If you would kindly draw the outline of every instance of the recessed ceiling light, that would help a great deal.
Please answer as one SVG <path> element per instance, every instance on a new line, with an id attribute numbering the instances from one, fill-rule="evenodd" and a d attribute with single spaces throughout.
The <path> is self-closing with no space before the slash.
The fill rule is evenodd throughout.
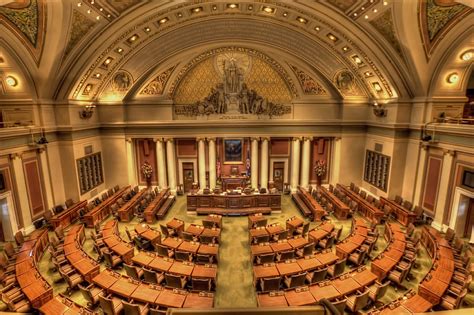
<path id="1" fill-rule="evenodd" d="M 471 60 L 474 54 L 473 51 L 466 51 L 468 52 L 464 52 L 461 56 L 461 59 L 465 61 L 467 61 Z"/>
<path id="2" fill-rule="evenodd" d="M 248 10 L 253 10 L 253 6 L 251 5 L 249 5 L 248 8 Z"/>
<path id="3" fill-rule="evenodd" d="M 360 58 L 359 56 L 355 55 L 351 57 L 354 61 L 356 64 L 361 65 L 363 62 Z"/>
<path id="4" fill-rule="evenodd" d="M 96 16 L 96 20 L 100 20 L 100 16 L 98 16 L 100 15 Z"/>
<path id="5" fill-rule="evenodd" d="M 456 73 L 451 73 L 448 77 L 447 81 L 452 84 L 456 83 L 459 79 L 459 75 Z"/>
<path id="6" fill-rule="evenodd" d="M 194 8 L 190 11 L 193 13 L 198 13 L 202 11 L 202 7 L 197 7 L 195 8 Z"/>
<path id="7" fill-rule="evenodd" d="M 352 15 L 357 16 L 358 14 L 356 12 Z"/>
<path id="8" fill-rule="evenodd" d="M 118 47 L 116 51 L 119 53 L 122 53 L 123 51 L 123 49 L 119 47 L 119 49 Z"/>
<path id="9" fill-rule="evenodd" d="M 388 1 L 384 1 L 383 4 L 384 5 L 386 5 L 384 6 L 388 5 Z"/>
<path id="10" fill-rule="evenodd" d="M 79 1 L 77 4 L 78 7 L 81 7 L 82 5 L 81 1 L 80 3 Z"/>
<path id="11" fill-rule="evenodd" d="M 337 41 L 337 37 L 330 33 L 326 35 L 328 36 L 327 37 L 334 42 Z"/>
<path id="12" fill-rule="evenodd" d="M 166 23 L 169 19 L 166 17 L 159 20 L 160 25 L 161 24 L 162 24 Z"/>
<path id="13" fill-rule="evenodd" d="M 101 75 L 100 73 L 96 73 L 94 76 L 98 79 L 102 76 Z"/>
<path id="14" fill-rule="evenodd" d="M 369 71 L 365 71 L 367 72 L 364 72 L 364 74 L 367 78 L 368 77 L 372 76 L 372 73 Z"/>
<path id="15" fill-rule="evenodd" d="M 367 19 L 370 17 L 367 15 L 365 15 L 364 18 Z"/>
<path id="16" fill-rule="evenodd" d="M 133 42 L 137 40 L 138 39 L 138 35 L 134 34 L 134 35 L 130 37 L 128 41 L 131 42 Z"/>
<path id="17" fill-rule="evenodd" d="M 106 67 L 107 66 L 111 63 L 113 59 L 110 57 L 109 57 L 105 59 L 103 63 Z"/>
<path id="18" fill-rule="evenodd" d="M 96 1 L 92 0 L 90 3 L 93 5 L 95 2 Z"/>
<path id="19" fill-rule="evenodd" d="M 151 30 L 151 28 L 149 27 L 145 27 L 144 30 L 146 32 L 150 32 Z"/>
<path id="20" fill-rule="evenodd" d="M 103 8 L 101 8 L 98 10 L 102 12 L 103 10 Z"/>
<path id="21" fill-rule="evenodd" d="M 267 6 L 265 6 L 262 8 L 262 12 L 263 11 L 267 13 L 271 14 L 275 12 L 275 9 Z"/>
<path id="22" fill-rule="evenodd" d="M 307 20 L 306 19 L 302 17 L 298 17 L 297 20 L 301 23 L 306 24 L 307 22 Z"/>
<path id="23" fill-rule="evenodd" d="M 217 6 L 215 4 L 212 8 L 213 10 L 217 10 Z"/>
<path id="24" fill-rule="evenodd" d="M 376 82 L 372 83 L 372 84 L 374 88 L 377 92 L 381 92 L 382 90 L 382 88 L 378 82 Z"/>
<path id="25" fill-rule="evenodd" d="M 110 18 L 112 16 L 109 14 L 107 14 L 107 17 Z"/>
<path id="26" fill-rule="evenodd" d="M 317 31 L 320 31 L 320 27 L 318 26 L 317 25 L 314 29 Z"/>
<path id="27" fill-rule="evenodd" d="M 232 4 L 228 4 L 227 7 L 231 9 L 239 8 L 238 7 L 238 5 L 234 3 L 230 3 Z"/>
<path id="28" fill-rule="evenodd" d="M 286 13 L 285 11 L 283 14 L 284 17 L 287 17 L 288 15 L 287 11 Z"/>
<path id="29" fill-rule="evenodd" d="M 12 76 L 7 76 L 5 79 L 6 84 L 12 87 L 15 87 L 18 83 L 16 79 Z"/>
<path id="30" fill-rule="evenodd" d="M 89 9 L 90 10 L 87 10 L 88 15 L 89 14 L 93 11 Z"/>
<path id="31" fill-rule="evenodd" d="M 361 11 L 365 10 L 365 7 L 361 7 Z"/>
<path id="32" fill-rule="evenodd" d="M 373 10 L 374 13 L 377 13 L 378 11 L 375 7 Z"/>
<path id="33" fill-rule="evenodd" d="M 350 49 L 346 46 L 345 46 L 341 49 L 344 51 L 348 51 Z"/>

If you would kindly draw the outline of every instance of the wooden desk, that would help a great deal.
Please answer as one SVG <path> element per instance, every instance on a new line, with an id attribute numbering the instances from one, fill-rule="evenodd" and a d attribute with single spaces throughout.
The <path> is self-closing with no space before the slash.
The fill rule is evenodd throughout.
<path id="1" fill-rule="evenodd" d="M 131 295 L 130 297 L 134 300 L 143 303 L 155 304 L 155 302 L 158 297 L 161 293 L 162 291 L 162 287 L 154 285 L 149 284 L 141 283 L 137 288 Z"/>
<path id="2" fill-rule="evenodd" d="M 200 225 L 192 224 L 190 224 L 186 229 L 185 231 L 188 233 L 192 234 L 192 235 L 197 237 L 203 233 L 204 227 Z"/>
<path id="3" fill-rule="evenodd" d="M 214 295 L 209 293 L 187 293 L 185 301 L 183 305 L 183 308 L 193 308 L 200 309 L 213 308 Z"/>
<path id="4" fill-rule="evenodd" d="M 190 263 L 181 262 L 175 261 L 170 268 L 168 272 L 171 273 L 188 277 L 190 277 L 192 273 L 194 268 L 194 264 Z"/>
<path id="5" fill-rule="evenodd" d="M 259 255 L 273 253 L 273 251 L 270 245 L 258 244 L 256 245 L 251 245 L 251 249 L 252 257 L 258 256 Z"/>
<path id="6" fill-rule="evenodd" d="M 148 267 L 151 262 L 156 258 L 156 255 L 148 252 L 140 251 L 139 252 L 139 253 L 132 258 L 132 262 L 139 265 L 143 266 Z"/>
<path id="7" fill-rule="evenodd" d="M 69 208 L 65 210 L 64 210 L 60 213 L 53 216 L 49 221 L 53 228 L 54 229 L 60 226 L 64 228 L 68 227 L 71 224 L 76 221 L 79 217 L 79 211 L 83 209 L 87 206 L 87 200 L 84 200 L 77 203 L 76 203 Z"/>
<path id="8" fill-rule="evenodd" d="M 414 313 L 421 313 L 428 312 L 433 306 L 433 304 L 429 301 L 420 296 L 420 295 L 417 294 L 412 297 L 406 300 L 403 304 L 404 307 L 408 310 Z"/>
<path id="9" fill-rule="evenodd" d="M 296 261 L 292 262 L 281 262 L 276 264 L 276 267 L 278 271 L 281 276 L 288 276 L 294 274 L 296 274 L 302 271 L 301 267 L 300 267 Z"/>
<path id="10" fill-rule="evenodd" d="M 283 241 L 281 241 L 269 243 L 271 248 L 274 253 L 280 253 L 280 252 L 292 250 L 292 248 L 289 243 L 285 240 Z"/>
<path id="11" fill-rule="evenodd" d="M 210 279 L 214 281 L 214 283 L 217 277 L 217 266 L 215 265 L 208 265 L 210 266 L 202 265 L 194 265 L 193 272 L 192 270 L 191 276 L 194 278 L 201 278 Z"/>
<path id="12" fill-rule="evenodd" d="M 274 264 L 270 264 L 272 265 L 258 265 L 253 267 L 254 275 L 254 280 L 258 281 L 259 279 L 266 278 L 276 277 L 280 275 L 277 268 Z"/>
<path id="13" fill-rule="evenodd" d="M 350 208 L 336 196 L 331 192 L 323 186 L 319 186 L 318 188 L 319 190 L 326 199 L 333 205 L 334 211 L 335 216 L 340 220 L 348 219 L 347 218 L 350 212 Z"/>
<path id="14" fill-rule="evenodd" d="M 384 215 L 383 211 L 382 211 L 353 191 L 347 187 L 337 183 L 337 188 L 343 192 L 350 198 L 358 204 L 358 210 L 367 218 L 374 222 L 379 223 Z"/>
<path id="15" fill-rule="evenodd" d="M 276 234 L 278 234 L 286 230 L 280 225 L 278 224 L 270 224 L 272 225 L 267 225 L 265 228 L 269 235 L 272 236 Z"/>
<path id="16" fill-rule="evenodd" d="M 406 209 L 394 201 L 384 197 L 380 197 L 381 207 L 383 208 L 386 204 L 392 211 L 392 212 L 395 216 L 398 222 L 400 222 L 402 225 L 407 226 L 411 223 L 414 223 L 416 216 L 416 214 L 408 209 Z"/>
<path id="17" fill-rule="evenodd" d="M 301 269 L 309 272 L 319 268 L 323 266 L 323 265 L 316 257 L 312 257 L 306 256 L 306 257 L 299 259 L 297 259 L 297 262 Z"/>
<path id="18" fill-rule="evenodd" d="M 149 241 L 153 245 L 160 244 L 161 242 L 161 233 L 158 231 L 151 228 L 146 224 L 139 224 L 135 226 L 135 231 L 140 237 L 145 239 Z"/>
<path id="19" fill-rule="evenodd" d="M 209 214 L 208 216 L 207 214 L 206 220 L 209 221 L 213 222 L 217 227 L 221 228 L 222 226 L 222 215 L 214 214 Z"/>
<path id="20" fill-rule="evenodd" d="M 124 276 L 123 276 L 117 280 L 114 284 L 109 287 L 109 291 L 117 295 L 119 295 L 126 298 L 129 298 L 132 294 L 138 287 L 139 285 L 134 281 L 131 279 Z"/>
<path id="21" fill-rule="evenodd" d="M 326 253 L 321 253 L 316 255 L 317 258 L 323 265 L 324 266 L 330 265 L 334 263 L 339 259 L 337 255 L 332 252 L 328 252 Z"/>
<path id="22" fill-rule="evenodd" d="M 356 281 L 361 287 L 369 286 L 374 283 L 377 279 L 377 275 L 376 275 L 368 269 L 366 267 L 366 269 L 362 271 L 358 271 L 351 273 L 352 277 L 352 279 Z"/>
<path id="23" fill-rule="evenodd" d="M 361 286 L 351 277 L 347 277 L 349 278 L 343 279 L 339 278 L 335 280 L 331 281 L 331 283 L 337 290 L 341 295 L 347 295 L 358 290 Z"/>
<path id="24" fill-rule="evenodd" d="M 292 195 L 292 198 L 304 216 L 309 216 L 312 221 L 321 221 L 322 219 L 328 213 L 324 209 L 313 197 L 307 190 L 299 186 L 296 193 Z"/>
<path id="25" fill-rule="evenodd" d="M 322 298 L 323 299 L 331 300 L 340 296 L 341 296 L 341 293 L 331 284 L 329 283 L 325 285 L 321 285 L 315 284 L 310 286 L 309 289 L 312 295 L 315 299 L 315 300 L 319 302 Z"/>
<path id="26" fill-rule="evenodd" d="M 165 273 L 169 271 L 169 270 L 172 266 L 174 264 L 174 260 L 167 258 L 165 258 L 158 256 L 150 262 L 148 266 L 151 268 L 156 271 Z"/>
<path id="27" fill-rule="evenodd" d="M 256 227 L 258 228 L 253 228 L 249 229 L 250 238 L 252 239 L 256 237 L 264 236 L 269 235 L 269 233 L 265 227 Z"/>
<path id="28" fill-rule="evenodd" d="M 120 207 L 117 212 L 119 217 L 120 222 L 130 222 L 131 220 L 134 216 L 134 208 L 141 200 L 144 195 L 148 190 L 148 188 L 144 188 L 133 196 L 133 197 Z"/>
<path id="29" fill-rule="evenodd" d="M 52 299 L 46 303 L 42 305 L 39 309 L 40 313 L 47 315 L 73 315 L 83 314 L 84 308 L 71 300 L 60 296 L 57 296 Z"/>
<path id="30" fill-rule="evenodd" d="M 184 232 L 184 223 L 183 221 L 176 218 L 173 218 L 172 220 L 167 223 L 166 224 L 167 227 L 174 230 L 180 235 L 183 230 Z"/>
<path id="31" fill-rule="evenodd" d="M 185 291 L 170 290 L 165 289 L 161 293 L 156 300 L 155 303 L 160 305 L 161 306 L 166 307 L 177 308 L 181 308 L 183 305 L 187 295 Z"/>
<path id="32" fill-rule="evenodd" d="M 160 208 L 165 202 L 170 195 L 170 191 L 169 187 L 164 189 L 160 190 L 158 194 L 156 196 L 145 209 L 144 212 L 144 217 L 146 222 L 150 224 L 155 222 L 156 216 L 156 215 Z"/>
<path id="33" fill-rule="evenodd" d="M 163 245 L 174 250 L 176 250 L 180 245 L 183 241 L 183 240 L 178 238 L 166 237 L 166 238 L 162 240 L 162 245 Z"/>
<path id="34" fill-rule="evenodd" d="M 222 184 L 222 188 L 224 191 L 238 188 L 242 188 L 246 187 L 247 177 L 248 176 L 226 176 L 222 175 L 221 178 Z"/>
<path id="35" fill-rule="evenodd" d="M 274 294 L 274 292 L 270 293 L 265 293 L 257 294 L 257 301 L 258 307 L 287 307 L 288 303 L 285 297 L 284 292 L 281 292 L 281 294 Z"/>
<path id="36" fill-rule="evenodd" d="M 199 247 L 199 248 L 197 253 L 200 254 L 210 255 L 215 257 L 217 259 L 219 247 L 217 244 L 201 244 Z"/>
<path id="37" fill-rule="evenodd" d="M 94 227 L 96 222 L 100 222 L 107 218 L 111 214 L 110 206 L 116 202 L 126 191 L 130 189 L 130 185 L 122 188 L 113 195 L 108 198 L 90 211 L 84 215 L 83 219 L 86 227 L 90 228 Z"/>
<path id="38" fill-rule="evenodd" d="M 46 281 L 41 278 L 29 285 L 20 289 L 25 295 L 30 302 L 32 307 L 37 308 L 41 307 L 45 303 L 53 298 L 53 289 Z"/>
<path id="39" fill-rule="evenodd" d="M 243 194 L 238 195 L 216 194 L 210 194 L 206 195 L 200 194 L 187 194 L 187 207 L 188 211 L 195 211 L 199 208 L 223 209 L 225 214 L 227 209 L 230 214 L 234 210 L 250 208 L 271 208 L 271 210 L 281 210 L 281 194 L 256 194 L 247 195 Z"/>
<path id="40" fill-rule="evenodd" d="M 294 249 L 298 249 L 304 247 L 305 245 L 309 244 L 308 240 L 306 238 L 299 236 L 289 239 L 288 240 L 288 244 Z"/>
<path id="41" fill-rule="evenodd" d="M 309 289 L 307 290 L 294 290 L 286 291 L 285 293 L 285 297 L 287 301 L 289 306 L 297 306 L 312 305 L 316 303 L 317 302 L 309 290 Z"/>
<path id="42" fill-rule="evenodd" d="M 252 228 L 256 226 L 259 222 L 265 221 L 268 219 L 265 217 L 260 213 L 257 214 L 253 214 L 248 216 L 248 224 L 249 228 Z"/>
<path id="43" fill-rule="evenodd" d="M 200 243 L 191 241 L 184 241 L 179 245 L 178 250 L 194 254 L 196 254 L 200 245 Z"/>
<path id="44" fill-rule="evenodd" d="M 102 288 L 108 290 L 114 283 L 120 279 L 120 274 L 115 274 L 114 272 L 104 271 L 92 279 L 92 282 Z"/>

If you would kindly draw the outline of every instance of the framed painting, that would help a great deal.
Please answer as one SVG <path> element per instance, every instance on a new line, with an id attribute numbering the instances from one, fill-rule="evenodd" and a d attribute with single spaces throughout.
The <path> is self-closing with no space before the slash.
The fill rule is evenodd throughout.
<path id="1" fill-rule="evenodd" d="M 243 164 L 243 139 L 224 139 L 223 143 L 224 145 L 224 164 Z"/>

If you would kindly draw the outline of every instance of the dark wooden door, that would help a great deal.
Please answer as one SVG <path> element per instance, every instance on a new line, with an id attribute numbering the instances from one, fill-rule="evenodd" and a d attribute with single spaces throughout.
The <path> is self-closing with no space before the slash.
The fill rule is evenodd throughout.
<path id="1" fill-rule="evenodd" d="M 469 239 L 471 238 L 472 228 L 474 225 L 474 199 L 470 197 L 469 204 L 467 215 L 466 223 L 464 231 L 464 237 L 468 238 Z"/>
<path id="2" fill-rule="evenodd" d="M 183 182 L 184 188 L 184 192 L 188 192 L 192 189 L 192 185 L 194 182 L 194 166 L 192 162 L 186 162 L 182 164 L 183 172 L 183 178 L 184 184 Z"/>
<path id="3" fill-rule="evenodd" d="M 283 189 L 284 179 L 284 162 L 274 162 L 273 169 L 273 180 L 275 187 L 276 188 L 280 191 L 284 190 Z"/>

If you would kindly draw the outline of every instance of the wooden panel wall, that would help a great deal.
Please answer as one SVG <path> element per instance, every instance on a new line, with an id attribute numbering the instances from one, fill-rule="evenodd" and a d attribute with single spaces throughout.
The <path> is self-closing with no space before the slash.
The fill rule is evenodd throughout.
<path id="1" fill-rule="evenodd" d="M 41 175 L 40 170 L 38 159 L 36 157 L 32 158 L 23 160 L 23 165 L 27 187 L 30 206 L 32 218 L 34 220 L 42 215 L 45 210 L 44 195 L 44 191 L 42 185 Z"/>
<path id="2" fill-rule="evenodd" d="M 137 172 L 139 180 L 139 185 L 147 185 L 146 180 L 142 174 L 141 167 L 146 161 L 152 166 L 153 170 L 151 181 L 152 185 L 157 185 L 157 177 L 158 171 L 156 153 L 156 145 L 153 139 L 136 139 L 136 151 L 137 159 L 136 157 L 137 165 Z"/>
<path id="3" fill-rule="evenodd" d="M 425 175 L 425 182 L 424 184 L 422 204 L 424 208 L 430 210 L 434 212 L 435 207 L 437 198 L 439 183 L 441 174 L 442 162 L 442 156 L 429 155 Z"/>

